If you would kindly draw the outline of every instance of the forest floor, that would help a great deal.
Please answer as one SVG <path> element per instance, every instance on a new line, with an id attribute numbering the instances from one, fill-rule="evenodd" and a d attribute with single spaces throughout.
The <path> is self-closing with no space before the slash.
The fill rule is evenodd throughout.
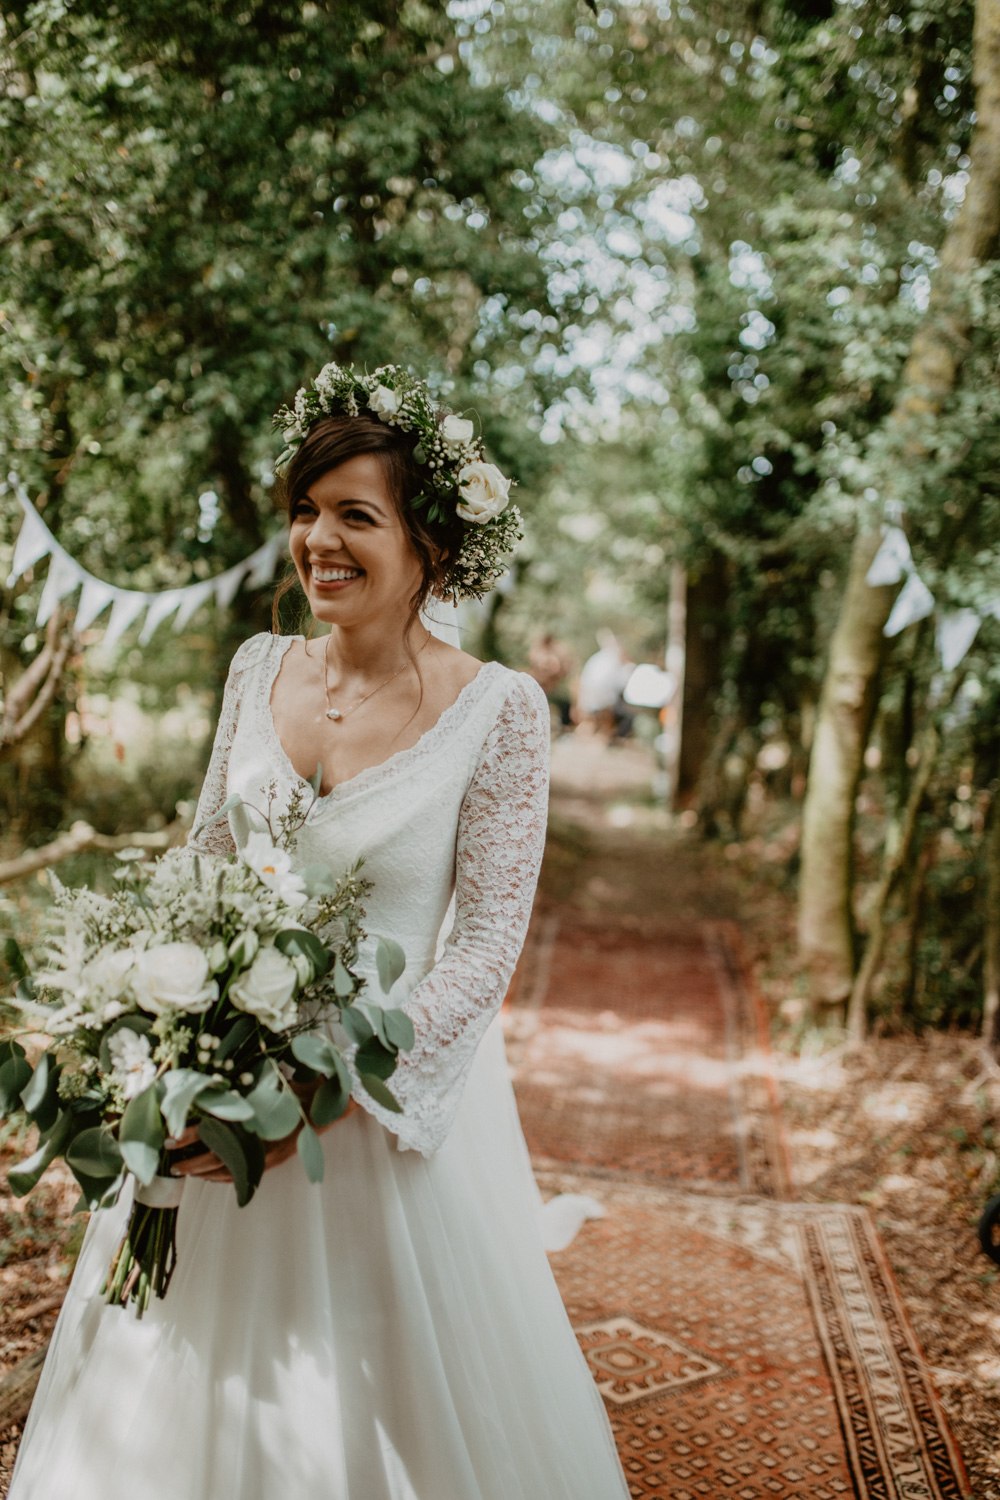
<path id="1" fill-rule="evenodd" d="M 881 1036 L 858 1055 L 849 1055 L 835 1029 L 811 1027 L 804 1018 L 794 962 L 794 894 L 779 854 L 760 840 L 723 849 L 676 828 L 648 796 L 650 763 L 641 749 L 627 745 L 608 750 L 575 734 L 555 745 L 551 831 L 540 891 L 540 906 L 565 906 L 596 917 L 603 911 L 638 925 L 668 915 L 672 922 L 738 921 L 769 1016 L 795 1195 L 801 1202 L 866 1204 L 875 1219 L 907 1309 L 970 1474 L 974 1500 L 1000 1500 L 1000 1272 L 979 1251 L 974 1228 L 984 1203 L 1000 1186 L 993 1127 L 1000 1121 L 1000 1086 L 982 1076 L 976 1041 L 967 1035 Z M 58 1178 L 24 1205 L 0 1192 L 0 1375 L 47 1342 L 82 1234 L 82 1217 L 71 1217 L 74 1189 Z M 0 1497 L 5 1496 L 20 1427 L 0 1435 Z M 25 1141 L 13 1137 L 0 1130 L 0 1163 L 5 1166 L 24 1154 Z"/>

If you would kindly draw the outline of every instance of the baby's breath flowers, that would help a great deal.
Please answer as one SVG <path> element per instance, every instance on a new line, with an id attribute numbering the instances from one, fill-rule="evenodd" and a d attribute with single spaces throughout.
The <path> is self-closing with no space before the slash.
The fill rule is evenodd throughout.
<path id="1" fill-rule="evenodd" d="M 451 564 L 441 593 L 448 598 L 483 597 L 506 569 L 506 557 L 523 537 L 520 512 L 509 500 L 512 481 L 485 459 L 484 446 L 472 420 L 438 407 L 426 383 L 397 366 L 387 364 L 368 374 L 330 362 L 319 371 L 311 386 L 300 388 L 291 406 L 282 406 L 273 419 L 282 430 L 286 446 L 274 466 L 280 472 L 288 467 L 312 426 L 324 417 L 336 415 L 358 416 L 364 412 L 417 437 L 413 457 L 426 475 L 424 485 L 410 503 L 433 524 L 457 515 L 467 526 L 461 547 Z"/>

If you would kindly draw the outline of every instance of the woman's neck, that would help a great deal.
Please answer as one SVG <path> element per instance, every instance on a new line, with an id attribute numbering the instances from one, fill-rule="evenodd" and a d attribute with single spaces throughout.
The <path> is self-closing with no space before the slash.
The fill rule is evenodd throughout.
<path id="1" fill-rule="evenodd" d="M 330 671 L 341 677 L 369 677 L 392 671 L 420 651 L 431 635 L 422 622 L 403 622 L 397 627 L 388 626 L 383 619 L 354 626 L 332 626 L 329 638 L 320 643 L 327 656 Z"/>

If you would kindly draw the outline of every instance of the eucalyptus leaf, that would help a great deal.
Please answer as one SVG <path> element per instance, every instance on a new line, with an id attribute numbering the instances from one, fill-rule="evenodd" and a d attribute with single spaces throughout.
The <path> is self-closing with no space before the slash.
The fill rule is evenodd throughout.
<path id="1" fill-rule="evenodd" d="M 341 1011 L 340 1020 L 351 1041 L 360 1045 L 367 1041 L 374 1033 L 373 1029 L 365 1014 L 355 1006 L 346 1007 Z"/>
<path id="2" fill-rule="evenodd" d="M 392 938 L 378 937 L 376 951 L 376 962 L 380 985 L 384 993 L 388 994 L 394 984 L 404 972 L 406 963 L 404 949 Z"/>
<path id="3" fill-rule="evenodd" d="M 368 1074 L 358 1071 L 362 1083 L 366 1090 L 375 1101 L 393 1113 L 402 1113 L 402 1108 L 381 1079 L 372 1074 Z"/>
<path id="4" fill-rule="evenodd" d="M 10 1058 L 0 1066 L 0 1118 L 4 1118 L 21 1107 L 21 1093 L 29 1084 L 34 1073 L 24 1055 Z"/>
<path id="5" fill-rule="evenodd" d="M 20 945 L 14 937 L 9 936 L 4 939 L 3 946 L 3 961 L 16 982 L 28 977 L 29 970 Z"/>
<path id="6" fill-rule="evenodd" d="M 342 1116 L 346 1110 L 351 1097 L 349 1088 L 345 1088 L 339 1077 L 333 1077 L 325 1081 L 316 1092 L 310 1111 L 310 1116 L 315 1126 L 320 1127 L 331 1124 Z"/>
<path id="7" fill-rule="evenodd" d="M 236 1052 L 255 1034 L 258 1024 L 253 1016 L 244 1013 L 237 1018 L 222 1038 L 219 1046 L 215 1051 L 215 1061 L 219 1062 Z"/>
<path id="8" fill-rule="evenodd" d="M 298 1103 L 291 1091 L 273 1082 L 273 1075 L 266 1074 L 247 1098 L 253 1109 L 253 1119 L 247 1121 L 247 1128 L 266 1140 L 281 1140 L 293 1131 L 301 1118 Z"/>
<path id="9" fill-rule="evenodd" d="M 315 797 L 319 798 L 322 781 L 322 777 L 323 771 L 322 764 L 318 763 L 317 768 L 312 777 L 308 778 L 308 783 L 312 790 Z"/>
<path id="10" fill-rule="evenodd" d="M 170 1137 L 177 1139 L 186 1127 L 188 1113 L 198 1095 L 213 1086 L 210 1079 L 204 1074 L 192 1069 L 175 1069 L 165 1074 L 162 1080 L 163 1091 L 160 1107 Z"/>
<path id="11" fill-rule="evenodd" d="M 93 1179 L 113 1179 L 123 1171 L 123 1156 L 117 1141 L 106 1127 L 94 1127 L 80 1132 L 71 1142 L 66 1151 L 66 1159 L 78 1180 L 81 1173 Z"/>
<path id="12" fill-rule="evenodd" d="M 263 1155 L 261 1151 L 260 1176 L 257 1172 L 257 1156 L 247 1142 L 254 1139 L 236 1125 L 205 1116 L 199 1123 L 198 1129 L 199 1137 L 205 1146 L 217 1156 L 233 1177 L 238 1205 L 242 1207 L 250 1201 L 262 1175 L 263 1165 Z"/>
<path id="13" fill-rule="evenodd" d="M 198 1096 L 198 1107 L 218 1118 L 233 1121 L 249 1121 L 255 1119 L 254 1107 L 247 1098 L 235 1091 L 227 1091 L 222 1093 L 207 1091 Z"/>
<path id="14" fill-rule="evenodd" d="M 21 1101 L 26 1111 L 32 1115 L 43 1103 L 48 1089 L 51 1065 L 48 1052 L 43 1052 L 38 1060 L 31 1079 L 21 1093 Z"/>
<path id="15" fill-rule="evenodd" d="M 319 1184 L 323 1180 L 325 1163 L 321 1144 L 315 1130 L 307 1124 L 302 1127 L 297 1139 L 297 1150 L 310 1182 Z"/>
<path id="16" fill-rule="evenodd" d="M 155 1176 L 166 1133 L 160 1107 L 156 1085 L 152 1084 L 129 1101 L 119 1128 L 119 1142 L 126 1164 L 142 1184 L 148 1185 Z"/>
<path id="17" fill-rule="evenodd" d="M 302 869 L 299 873 L 304 883 L 307 895 L 311 898 L 334 893 L 337 888 L 337 881 L 328 866 L 322 863 L 312 863 Z"/>
<path id="18" fill-rule="evenodd" d="M 0 1066 L 15 1058 L 26 1058 L 25 1049 L 20 1043 L 13 1039 L 5 1038 L 0 1041 Z"/>
<path id="19" fill-rule="evenodd" d="M 26 1004 L 36 999 L 36 992 L 34 983 L 30 975 L 25 975 L 18 980 L 15 992 L 15 997 L 19 1003 Z"/>
<path id="20" fill-rule="evenodd" d="M 331 1041 L 319 1032 L 300 1033 L 291 1040 L 291 1052 L 300 1063 L 327 1077 L 336 1072 L 336 1050 Z"/>
<path id="21" fill-rule="evenodd" d="M 373 1036 L 359 1047 L 355 1056 L 355 1065 L 361 1075 L 370 1074 L 382 1079 L 390 1077 L 396 1066 L 396 1054 L 384 1046 L 377 1036 Z"/>
<path id="22" fill-rule="evenodd" d="M 23 1196 L 32 1190 L 53 1160 L 62 1153 L 73 1132 L 74 1121 L 66 1110 L 58 1118 L 53 1128 L 32 1156 L 8 1171 L 8 1182 L 12 1193 L 17 1197 Z"/>
<path id="23" fill-rule="evenodd" d="M 93 1177 L 79 1170 L 71 1165 L 72 1174 L 81 1190 L 81 1195 L 72 1212 L 94 1211 L 100 1208 L 111 1206 L 116 1200 L 124 1181 L 124 1172 L 113 1178 L 101 1177 Z"/>
<path id="24" fill-rule="evenodd" d="M 341 960 L 339 953 L 335 958 L 334 964 L 333 979 L 334 990 L 339 999 L 347 999 L 353 996 L 357 987 L 357 983 Z"/>
<path id="25" fill-rule="evenodd" d="M 288 957 L 298 954 L 305 956 L 312 965 L 317 977 L 325 974 L 331 965 L 332 957 L 329 949 L 311 932 L 298 929 L 286 929 L 275 936 L 275 946 Z"/>
<path id="26" fill-rule="evenodd" d="M 415 1039 L 413 1024 L 408 1014 L 399 1008 L 387 1008 L 384 1012 L 384 1026 L 387 1039 L 396 1049 L 407 1051 L 413 1047 Z"/>
<path id="27" fill-rule="evenodd" d="M 354 1002 L 368 1019 L 376 1035 L 384 1045 L 388 1045 L 388 1038 L 385 1028 L 383 1008 L 372 1002 Z"/>

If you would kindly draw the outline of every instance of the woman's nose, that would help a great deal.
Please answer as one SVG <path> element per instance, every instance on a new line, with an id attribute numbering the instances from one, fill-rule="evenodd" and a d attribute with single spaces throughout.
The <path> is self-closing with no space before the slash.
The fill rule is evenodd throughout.
<path id="1" fill-rule="evenodd" d="M 343 529 L 339 517 L 335 514 L 325 512 L 318 515 L 308 533 L 307 544 L 311 552 L 334 552 L 344 549 Z"/>

